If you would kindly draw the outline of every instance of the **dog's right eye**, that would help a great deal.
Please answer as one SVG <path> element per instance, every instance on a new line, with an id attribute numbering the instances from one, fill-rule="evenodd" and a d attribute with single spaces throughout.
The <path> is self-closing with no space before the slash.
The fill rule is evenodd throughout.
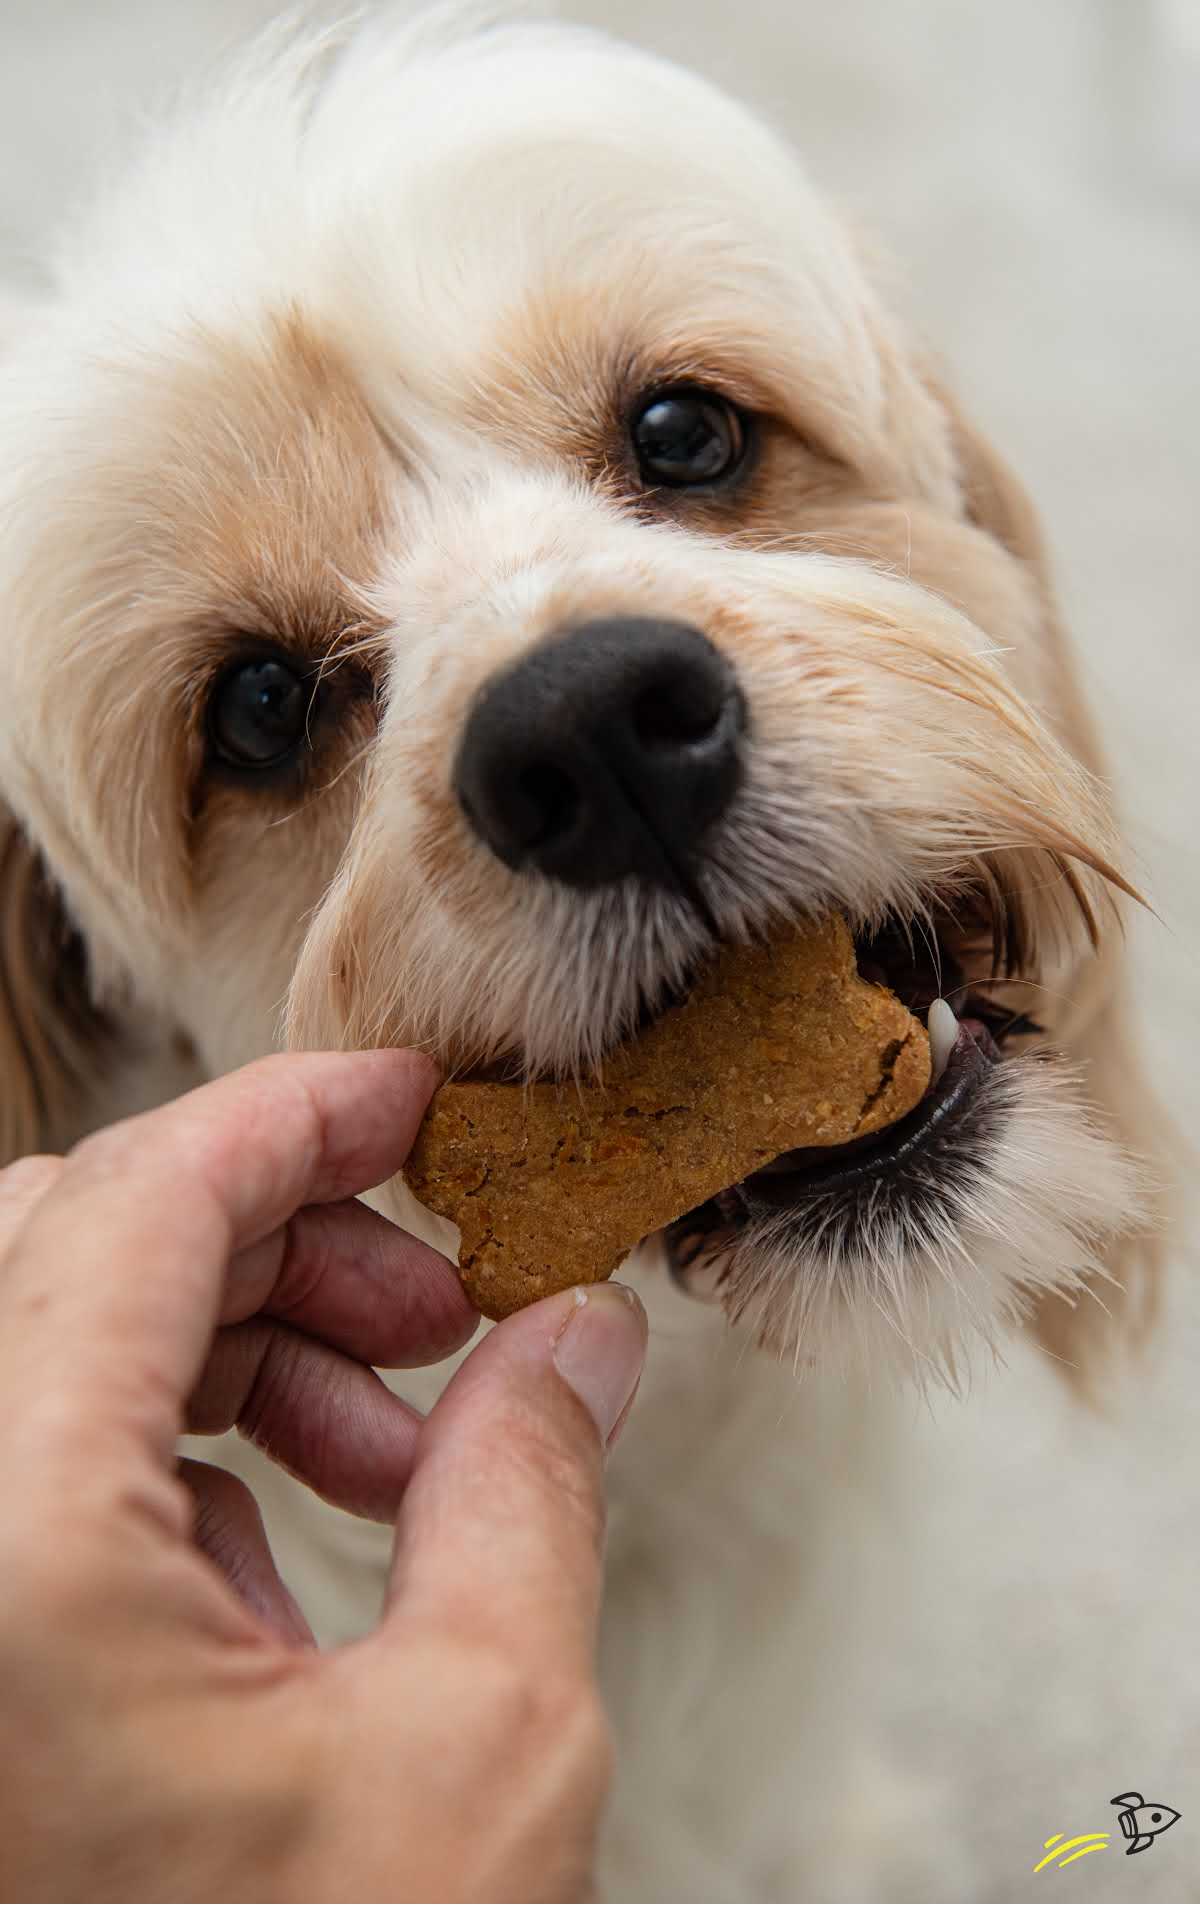
<path id="1" fill-rule="evenodd" d="M 305 734 L 312 696 L 312 682 L 279 659 L 260 658 L 230 667 L 217 679 L 208 706 L 208 729 L 216 755 L 229 765 L 243 769 L 260 769 L 278 765 L 294 751 Z"/>

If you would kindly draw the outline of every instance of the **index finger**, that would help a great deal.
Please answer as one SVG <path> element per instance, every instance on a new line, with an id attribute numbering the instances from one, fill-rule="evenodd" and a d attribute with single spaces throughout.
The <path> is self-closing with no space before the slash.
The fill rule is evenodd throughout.
<path id="1" fill-rule="evenodd" d="M 402 1165 L 437 1080 L 434 1066 L 417 1052 L 278 1054 L 194 1091 L 172 1104 L 106 1129 L 78 1146 L 10 1246 L 0 1297 L 0 1390 L 11 1407 L 20 1395 L 37 1417 L 86 1422 L 89 1449 L 110 1426 L 135 1427 L 169 1457 L 183 1405 L 209 1350 L 230 1255 L 267 1235 L 302 1205 L 343 1199 L 382 1181 Z"/>

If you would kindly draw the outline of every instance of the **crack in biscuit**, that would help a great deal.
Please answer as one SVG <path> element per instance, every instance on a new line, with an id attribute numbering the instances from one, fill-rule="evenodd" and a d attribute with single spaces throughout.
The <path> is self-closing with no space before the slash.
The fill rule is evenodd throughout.
<path id="1" fill-rule="evenodd" d="M 857 1122 L 855 1135 L 859 1135 L 861 1126 L 891 1085 L 902 1054 L 911 1041 L 911 1032 L 903 1039 L 894 1041 L 881 1055 L 882 1074 L 879 1083 L 867 1098 Z"/>

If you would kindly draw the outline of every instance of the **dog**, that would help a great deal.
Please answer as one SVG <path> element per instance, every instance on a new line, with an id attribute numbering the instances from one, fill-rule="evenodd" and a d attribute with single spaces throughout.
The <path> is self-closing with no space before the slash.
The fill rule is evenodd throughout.
<path id="1" fill-rule="evenodd" d="M 617 1466 L 606 1683 L 630 1744 L 606 1884 L 645 1895 L 796 1896 L 795 1781 L 814 1791 L 808 1704 L 771 1705 L 779 1662 L 816 1661 L 829 1630 L 828 1577 L 786 1530 L 795 1512 L 853 1567 L 848 1478 L 887 1458 L 862 1446 L 882 1368 L 951 1382 L 1023 1324 L 1082 1388 L 1101 1387 L 1114 1338 L 1141 1330 L 1153 1309 L 1158 1217 L 1140 1160 L 1154 1113 L 1126 1034 L 1120 900 L 1130 895 L 1103 770 L 1031 503 L 879 292 L 862 243 L 825 204 L 782 139 L 703 80 L 597 33 L 470 7 L 313 33 L 282 27 L 179 107 L 63 246 L 44 297 L 9 310 L 0 333 L 0 782 L 3 895 L 0 1153 L 64 1146 L 91 1127 L 281 1046 L 421 1045 L 451 1071 L 502 1064 L 512 1076 L 581 1076 L 684 991 L 716 948 L 838 910 L 855 931 L 860 967 L 934 1022 L 938 1076 L 921 1108 L 868 1149 L 784 1159 L 648 1241 L 631 1267 L 656 1322 L 651 1379 Z M 836 1501 L 794 1472 L 793 1389 L 838 1371 Z M 696 1657 L 720 1648 L 720 1693 L 699 1699 Z M 399 1181 L 374 1195 L 388 1215 L 421 1224 Z"/>

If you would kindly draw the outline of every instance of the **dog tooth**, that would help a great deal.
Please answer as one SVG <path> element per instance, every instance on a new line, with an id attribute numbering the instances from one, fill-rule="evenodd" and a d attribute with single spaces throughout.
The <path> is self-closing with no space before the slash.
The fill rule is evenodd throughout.
<path id="1" fill-rule="evenodd" d="M 927 1021 L 931 1060 L 932 1082 L 936 1082 L 941 1076 L 958 1036 L 959 1028 L 958 1021 L 952 1007 L 944 998 L 936 998 L 930 1006 Z"/>

